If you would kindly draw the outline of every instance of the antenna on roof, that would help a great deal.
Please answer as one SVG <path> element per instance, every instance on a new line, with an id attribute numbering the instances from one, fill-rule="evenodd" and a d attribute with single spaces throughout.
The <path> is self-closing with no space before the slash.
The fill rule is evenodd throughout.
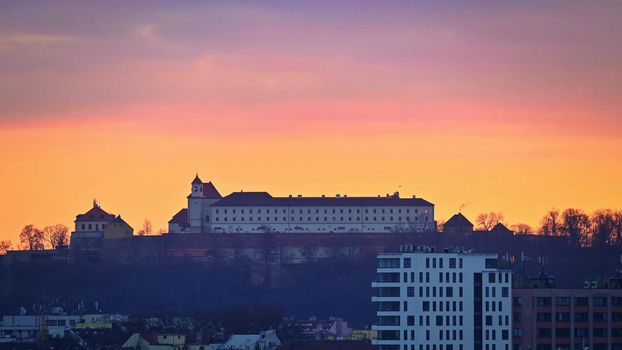
<path id="1" fill-rule="evenodd" d="M 93 207 L 99 207 L 99 204 L 96 198 L 94 198 L 93 201 Z"/>

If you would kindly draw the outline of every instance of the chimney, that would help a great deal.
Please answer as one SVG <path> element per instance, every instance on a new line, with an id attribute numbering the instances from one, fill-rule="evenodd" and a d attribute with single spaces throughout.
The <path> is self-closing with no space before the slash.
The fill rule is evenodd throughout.
<path id="1" fill-rule="evenodd" d="M 292 198 L 292 196 L 293 195 L 289 194 L 289 198 Z"/>
<path id="2" fill-rule="evenodd" d="M 323 198 L 325 198 L 325 195 L 323 194 L 320 196 Z"/>
<path id="3" fill-rule="evenodd" d="M 300 194 L 297 195 L 298 198 L 302 198 L 302 195 Z"/>
<path id="4" fill-rule="evenodd" d="M 336 198 L 340 198 L 341 197 L 340 194 L 336 194 Z"/>

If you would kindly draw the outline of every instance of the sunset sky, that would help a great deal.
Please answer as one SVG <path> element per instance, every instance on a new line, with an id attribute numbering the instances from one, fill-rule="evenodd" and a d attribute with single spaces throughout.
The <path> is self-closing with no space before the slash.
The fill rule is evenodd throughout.
<path id="1" fill-rule="evenodd" d="M 428 1 L 424 2 L 344 1 L 271 2 L 143 1 L 66 2 L 2 1 L 0 9 L 0 238 L 17 242 L 20 229 L 27 224 L 41 226 L 62 223 L 73 226 L 75 215 L 89 209 L 95 197 L 106 211 L 122 215 L 137 231 L 146 217 L 152 221 L 155 229 L 164 228 L 172 215 L 184 206 L 196 171 L 204 181 L 212 180 L 223 195 L 238 190 L 266 190 L 275 195 L 376 195 L 399 191 L 405 196 L 418 195 L 436 204 L 436 219 L 446 219 L 466 204 L 463 213 L 472 219 L 481 211 L 501 211 L 509 223 L 525 222 L 534 225 L 549 208 L 579 207 L 588 210 L 622 207 L 622 1 Z"/>

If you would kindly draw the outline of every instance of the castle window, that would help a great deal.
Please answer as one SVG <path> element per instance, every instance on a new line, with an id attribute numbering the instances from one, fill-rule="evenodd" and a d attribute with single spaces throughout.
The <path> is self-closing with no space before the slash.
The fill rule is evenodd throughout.
<path id="1" fill-rule="evenodd" d="M 85 228 L 85 224 L 81 224 L 81 229 L 84 230 Z"/>

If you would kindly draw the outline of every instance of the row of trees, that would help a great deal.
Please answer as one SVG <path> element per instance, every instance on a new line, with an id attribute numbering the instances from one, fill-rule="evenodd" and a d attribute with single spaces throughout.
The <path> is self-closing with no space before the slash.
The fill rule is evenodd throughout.
<path id="1" fill-rule="evenodd" d="M 40 229 L 31 224 L 25 226 L 21 231 L 19 237 L 20 240 L 18 246 L 15 247 L 10 240 L 0 241 L 0 255 L 4 254 L 11 249 L 37 250 L 50 249 L 59 249 L 67 247 L 69 244 L 69 230 L 67 226 L 60 224 L 53 225 Z"/>
<path id="2" fill-rule="evenodd" d="M 528 224 L 522 223 L 511 225 L 510 229 L 516 234 L 531 234 L 535 233 L 548 236 L 566 237 L 571 246 L 622 246 L 622 210 L 603 209 L 597 210 L 590 214 L 580 209 L 574 208 L 569 208 L 562 211 L 551 209 L 542 218 L 538 227 L 534 228 Z M 478 214 L 475 227 L 479 230 L 489 230 L 499 223 L 506 224 L 502 213 L 496 212 Z"/>

